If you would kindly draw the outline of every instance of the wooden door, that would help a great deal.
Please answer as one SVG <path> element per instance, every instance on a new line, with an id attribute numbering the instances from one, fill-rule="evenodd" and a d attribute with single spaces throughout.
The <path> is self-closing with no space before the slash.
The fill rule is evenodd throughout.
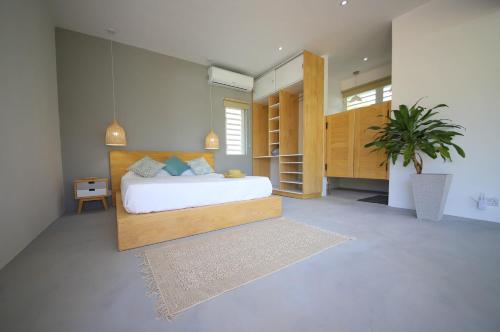
<path id="1" fill-rule="evenodd" d="M 351 111 L 347 111 L 327 116 L 326 121 L 326 176 L 331 177 L 353 177 L 354 175 L 353 169 L 354 147 L 354 138 L 355 112 Z"/>
<path id="2" fill-rule="evenodd" d="M 254 103 L 252 109 L 252 153 L 253 161 L 252 165 L 253 171 L 253 175 L 262 176 L 270 176 L 270 161 L 268 157 L 267 159 L 269 146 L 268 141 L 269 137 L 268 130 L 268 114 L 267 105 L 265 105 Z"/>
<path id="3" fill-rule="evenodd" d="M 376 131 L 367 129 L 371 126 L 382 126 L 386 123 L 391 105 L 390 101 L 370 106 L 357 109 L 354 111 L 356 120 L 355 125 L 354 161 L 354 178 L 377 179 L 388 179 L 387 165 L 379 166 L 386 158 L 385 152 L 381 150 L 375 152 L 373 148 L 365 148 L 364 145 L 372 141 L 376 136 Z"/>

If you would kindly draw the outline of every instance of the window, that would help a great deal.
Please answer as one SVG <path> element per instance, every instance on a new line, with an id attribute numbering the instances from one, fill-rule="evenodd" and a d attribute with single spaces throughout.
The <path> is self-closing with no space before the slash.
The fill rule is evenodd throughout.
<path id="1" fill-rule="evenodd" d="M 392 100 L 392 86 L 389 78 L 381 80 L 363 85 L 362 86 L 353 88 L 343 92 L 345 109 L 350 110 L 375 104 Z"/>
<path id="2" fill-rule="evenodd" d="M 368 106 L 376 103 L 376 89 L 372 89 L 364 92 L 358 93 L 352 96 L 347 97 L 346 102 L 347 110 L 351 110 L 356 108 Z"/>
<path id="3" fill-rule="evenodd" d="M 390 84 L 383 87 L 383 102 L 392 100 L 392 85 Z"/>
<path id="4" fill-rule="evenodd" d="M 225 117 L 226 139 L 226 155 L 242 155 L 246 154 L 245 125 L 245 110 L 240 108 L 226 107 L 225 110 Z"/>

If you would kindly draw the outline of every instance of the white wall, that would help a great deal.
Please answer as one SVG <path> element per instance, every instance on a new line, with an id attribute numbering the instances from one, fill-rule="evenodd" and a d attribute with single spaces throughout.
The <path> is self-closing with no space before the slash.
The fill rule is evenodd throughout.
<path id="1" fill-rule="evenodd" d="M 375 81 L 386 77 L 391 76 L 391 64 L 387 64 L 372 69 L 365 72 L 360 72 L 357 78 L 351 77 L 341 81 L 340 83 L 340 87 L 342 91 Z"/>
<path id="2" fill-rule="evenodd" d="M 453 164 L 427 158 L 424 161 L 424 173 L 452 173 L 454 177 L 445 213 L 451 215 L 467 217 L 500 222 L 500 208 L 490 208 L 484 212 L 476 209 L 472 198 L 483 192 L 490 196 L 500 197 L 500 149 L 498 145 L 499 140 L 500 106 L 498 99 L 500 95 L 500 1 L 488 0 L 473 1 L 459 0 L 435 0 L 412 11 L 398 18 L 393 21 L 393 51 L 392 60 L 393 105 L 415 102 L 418 98 L 427 96 L 423 103 L 428 107 L 443 102 L 451 107 L 442 116 L 466 127 L 465 137 L 458 139 L 457 143 L 465 149 L 468 158 L 464 159 L 455 154 Z M 409 179 L 409 175 L 415 171 L 411 167 L 405 168 L 398 164 L 390 169 L 390 205 L 395 207 L 414 208 Z"/>
<path id="3" fill-rule="evenodd" d="M 1 189 L 0 194 L 0 269 L 63 212 L 63 196 L 61 154 L 57 93 L 55 45 L 53 24 L 44 0 L 1 0 L 0 5 L 0 169 Z"/>

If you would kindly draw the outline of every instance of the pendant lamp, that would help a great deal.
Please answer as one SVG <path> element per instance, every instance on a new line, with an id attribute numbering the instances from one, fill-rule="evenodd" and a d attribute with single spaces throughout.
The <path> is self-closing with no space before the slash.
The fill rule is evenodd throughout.
<path id="1" fill-rule="evenodd" d="M 106 130 L 105 143 L 108 146 L 127 146 L 126 134 L 124 129 L 116 120 L 116 105 L 115 86 L 114 63 L 113 44 L 113 40 L 110 41 L 111 59 L 112 86 L 113 100 L 113 122 L 108 126 Z M 107 31 L 112 34 L 114 31 L 110 29 Z"/>
<path id="2" fill-rule="evenodd" d="M 211 150 L 215 150 L 220 148 L 219 138 L 217 134 L 213 131 L 213 113 L 212 92 L 212 85 L 210 85 L 210 131 L 208 134 L 205 138 L 205 149 Z"/>
<path id="3" fill-rule="evenodd" d="M 355 94 L 352 98 L 351 96 L 350 102 L 361 102 L 362 100 L 362 98 L 357 94 Z M 357 87 L 357 76 L 359 75 L 359 71 L 355 71 L 354 73 L 353 71 L 354 79 L 354 86 Z"/>

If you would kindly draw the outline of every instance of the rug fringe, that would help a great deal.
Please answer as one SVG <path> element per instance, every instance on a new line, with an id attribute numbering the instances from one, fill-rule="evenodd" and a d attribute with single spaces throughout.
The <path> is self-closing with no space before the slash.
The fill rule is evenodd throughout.
<path id="1" fill-rule="evenodd" d="M 141 259 L 141 263 L 139 264 L 140 270 L 142 277 L 145 282 L 147 290 L 146 291 L 146 295 L 150 298 L 155 299 L 155 310 L 158 318 L 169 320 L 173 318 L 173 315 L 169 314 L 168 309 L 154 276 L 151 265 L 149 261 L 145 252 L 136 254 L 136 258 L 137 257 Z"/>

